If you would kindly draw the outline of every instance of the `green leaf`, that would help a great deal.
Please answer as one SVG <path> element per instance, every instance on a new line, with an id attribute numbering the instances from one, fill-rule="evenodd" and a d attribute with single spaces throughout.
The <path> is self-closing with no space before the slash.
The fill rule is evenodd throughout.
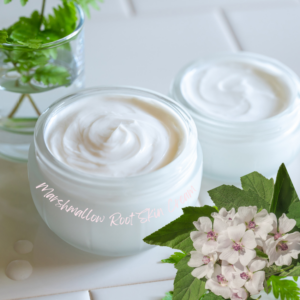
<path id="1" fill-rule="evenodd" d="M 164 300 L 172 300 L 173 298 L 173 292 L 171 291 L 166 293 L 165 292 L 165 297 L 161 299 Z"/>
<path id="2" fill-rule="evenodd" d="M 166 263 L 176 264 L 177 263 L 188 254 L 180 252 L 175 252 L 175 253 L 171 255 L 168 259 L 165 259 L 161 260 L 161 262 Z"/>
<path id="3" fill-rule="evenodd" d="M 297 266 L 296 266 L 293 268 L 289 270 L 285 271 L 280 274 L 280 276 L 298 276 L 299 278 L 300 274 L 300 265 L 298 262 Z"/>
<path id="4" fill-rule="evenodd" d="M 173 300 L 197 300 L 206 292 L 205 285 L 205 280 L 200 280 L 191 275 L 194 268 L 189 267 L 187 264 L 190 259 L 190 256 L 186 256 L 175 265 L 178 271 L 177 272 L 174 283 L 174 289 Z"/>
<path id="5" fill-rule="evenodd" d="M 257 192 L 253 192 L 252 190 L 245 191 L 233 186 L 223 185 L 209 191 L 208 192 L 211 198 L 218 208 L 222 208 L 223 207 L 228 210 L 235 208 L 237 211 L 239 207 L 244 206 L 256 206 L 260 209 L 265 209 L 269 211 L 269 203 L 267 202 L 258 195 Z"/>
<path id="6" fill-rule="evenodd" d="M 61 66 L 51 65 L 48 65 L 40 67 L 35 71 L 34 78 L 36 80 L 43 83 L 45 86 L 51 85 L 64 85 L 68 84 L 70 80 L 69 79 L 70 75 L 67 69 Z"/>
<path id="7" fill-rule="evenodd" d="M 225 299 L 221 296 L 218 296 L 213 293 L 214 292 L 210 292 L 206 294 L 200 299 L 203 300 L 223 300 Z"/>
<path id="8" fill-rule="evenodd" d="M 99 10 L 98 2 L 100 3 L 104 1 L 102 0 L 66 0 L 69 2 L 74 2 L 79 5 L 81 6 L 81 7 L 84 11 L 89 18 L 90 16 L 90 6 L 97 10 Z"/>
<path id="9" fill-rule="evenodd" d="M 297 282 L 299 278 L 298 276 L 293 276 L 294 281 L 296 281 Z"/>
<path id="10" fill-rule="evenodd" d="M 258 249 L 255 249 L 256 253 L 257 256 L 264 259 L 268 259 L 268 255 Z"/>
<path id="11" fill-rule="evenodd" d="M 265 178 L 264 176 L 257 172 L 254 172 L 249 174 L 242 177 L 241 176 L 241 181 L 243 189 L 243 190 L 248 191 L 252 191 L 257 194 L 257 196 L 264 200 L 266 202 L 270 204 L 272 201 L 274 189 L 274 182 L 273 178 L 269 179 Z"/>
<path id="12" fill-rule="evenodd" d="M 286 300 L 299 300 L 300 294 L 300 289 L 297 284 L 297 283 L 291 280 L 285 280 L 287 279 L 282 280 L 282 277 L 276 276 L 272 276 L 268 281 L 268 286 L 269 284 L 272 288 L 273 293 L 275 298 L 277 299 Z"/>
<path id="13" fill-rule="evenodd" d="M 25 6 L 27 4 L 28 0 L 20 0 L 22 6 Z"/>
<path id="14" fill-rule="evenodd" d="M 4 0 L 4 4 L 7 4 L 11 2 L 13 0 Z"/>
<path id="15" fill-rule="evenodd" d="M 177 219 L 155 232 L 145 238 L 144 237 L 144 241 L 149 244 L 155 245 L 166 246 L 170 247 L 174 249 L 178 249 L 184 252 L 188 253 L 194 249 L 192 241 L 190 238 L 190 232 L 195 231 L 196 229 L 193 224 L 193 221 L 197 221 L 199 217 L 204 216 L 210 217 L 213 212 L 217 212 L 215 208 L 208 206 L 202 207 L 189 207 L 183 208 L 183 214 Z"/>
<path id="16" fill-rule="evenodd" d="M 299 201 L 299 199 L 293 184 L 288 173 L 286 168 L 284 164 L 282 164 L 279 169 L 278 173 L 277 174 L 274 192 L 273 198 L 270 211 L 276 214 L 277 218 L 279 218 L 283 213 L 287 213 L 289 210 L 290 205 L 295 202 Z"/>
<path id="17" fill-rule="evenodd" d="M 77 12 L 73 1 L 63 1 L 62 5 L 60 5 L 56 8 L 53 8 L 53 14 L 48 15 L 48 17 L 44 18 L 43 23 L 45 27 L 44 35 L 47 35 L 50 40 L 52 35 L 62 38 L 70 34 L 74 31 L 76 27 L 77 17 Z"/>
<path id="18" fill-rule="evenodd" d="M 0 43 L 5 43 L 7 41 L 8 35 L 6 31 L 4 30 L 0 30 Z"/>
<path id="19" fill-rule="evenodd" d="M 288 218 L 295 219 L 297 223 L 296 224 L 297 227 L 300 227 L 300 200 L 299 202 L 295 202 L 290 205 L 289 209 L 289 213 L 287 214 Z"/>

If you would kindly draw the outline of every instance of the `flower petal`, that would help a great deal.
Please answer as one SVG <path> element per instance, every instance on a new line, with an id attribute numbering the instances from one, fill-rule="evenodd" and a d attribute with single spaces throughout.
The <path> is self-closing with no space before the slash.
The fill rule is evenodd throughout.
<path id="1" fill-rule="evenodd" d="M 215 294 L 219 296 L 221 296 L 226 299 L 230 298 L 232 294 L 230 289 L 228 288 L 230 287 L 223 287 L 215 281 L 211 279 L 209 279 L 206 283 L 205 288 L 210 290 Z"/>
<path id="2" fill-rule="evenodd" d="M 273 230 L 271 232 L 274 234 L 278 233 L 277 232 L 277 218 L 275 214 L 274 213 L 270 213 L 270 217 L 271 217 L 273 221 L 272 226 L 273 226 Z"/>
<path id="3" fill-rule="evenodd" d="M 236 226 L 229 226 L 227 230 L 229 238 L 234 241 L 240 241 L 242 238 L 246 230 L 246 228 L 245 224 L 240 224 Z"/>
<path id="4" fill-rule="evenodd" d="M 201 224 L 200 226 L 201 230 L 202 230 L 207 233 L 207 232 L 212 231 L 212 220 L 211 222 L 210 218 L 206 217 L 200 217 L 199 219 Z"/>
<path id="5" fill-rule="evenodd" d="M 257 290 L 255 291 L 260 291 L 264 289 L 263 283 L 265 279 L 265 273 L 264 271 L 261 271 L 254 273 L 250 281 L 252 284 L 253 291 L 255 289 Z M 251 291 L 248 291 L 252 294 L 250 295 L 255 295 L 251 293 Z M 257 292 L 256 293 L 257 295 Z"/>
<path id="6" fill-rule="evenodd" d="M 203 265 L 204 264 L 203 261 L 203 256 L 204 256 L 201 252 L 197 251 L 191 251 L 190 254 L 191 252 L 191 257 L 188 263 L 188 266 L 193 267 L 199 267 Z"/>
<path id="7" fill-rule="evenodd" d="M 251 206 L 247 207 L 239 207 L 238 212 L 239 217 L 245 222 L 249 223 L 254 217 L 257 212 L 257 207 L 255 206 Z"/>
<path id="8" fill-rule="evenodd" d="M 271 217 L 266 209 L 263 209 L 263 210 L 256 214 L 254 218 L 254 222 L 258 225 L 262 223 L 266 223 L 265 222 L 271 225 L 273 224 L 273 220 L 272 217 Z"/>
<path id="9" fill-rule="evenodd" d="M 238 252 L 233 249 L 233 248 L 230 247 L 226 249 L 220 254 L 220 259 L 223 260 L 225 260 L 231 264 L 235 264 L 238 260 L 239 256 Z"/>
<path id="10" fill-rule="evenodd" d="M 255 250 L 251 250 L 246 248 L 244 253 L 242 254 L 240 254 L 239 258 L 242 265 L 247 266 L 250 262 L 252 260 L 256 257 L 256 252 Z"/>
<path id="11" fill-rule="evenodd" d="M 217 248 L 217 242 L 212 240 L 211 240 L 209 241 L 208 241 L 203 244 L 202 251 L 204 255 L 208 255 L 214 252 L 216 252 Z"/>
<path id="12" fill-rule="evenodd" d="M 253 285 L 252 281 L 249 281 L 245 283 L 245 287 L 250 294 L 251 295 L 255 295 L 259 293 L 259 290 Z"/>
<path id="13" fill-rule="evenodd" d="M 293 219 L 289 219 L 284 213 L 279 219 L 279 232 L 282 234 L 288 233 L 290 231 L 295 227 L 296 223 L 297 222 Z"/>
<path id="14" fill-rule="evenodd" d="M 214 221 L 213 228 L 214 226 L 214 231 L 218 233 L 220 233 L 226 230 L 228 226 L 223 220 L 219 219 L 215 219 Z"/>
<path id="15" fill-rule="evenodd" d="M 254 232 L 251 230 L 247 230 L 249 231 L 246 231 L 242 239 L 242 243 L 245 247 L 246 248 L 250 249 L 254 249 L 257 245 L 255 238 Z"/>
<path id="16" fill-rule="evenodd" d="M 254 259 L 253 261 L 249 263 L 249 270 L 253 273 L 261 270 L 264 269 L 267 263 L 267 261 L 262 259 Z"/>
<path id="17" fill-rule="evenodd" d="M 206 276 L 208 272 L 208 270 L 207 265 L 205 265 L 194 269 L 191 274 L 193 274 L 191 275 L 197 278 L 200 279 Z"/>

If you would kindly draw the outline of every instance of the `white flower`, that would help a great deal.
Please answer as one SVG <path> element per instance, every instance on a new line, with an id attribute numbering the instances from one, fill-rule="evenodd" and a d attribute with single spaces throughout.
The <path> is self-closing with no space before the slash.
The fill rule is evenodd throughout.
<path id="1" fill-rule="evenodd" d="M 274 238 L 277 239 L 279 238 L 286 233 L 287 233 L 292 230 L 295 226 L 296 225 L 296 221 L 293 219 L 289 219 L 284 213 L 279 219 L 279 225 L 278 227 L 276 215 L 272 213 L 270 215 L 273 221 L 272 225 L 273 227 L 271 233 L 274 234 Z"/>
<path id="2" fill-rule="evenodd" d="M 264 269 L 266 265 L 266 260 L 258 259 L 254 259 L 256 260 L 251 261 L 247 267 L 244 267 L 244 270 L 233 274 L 234 277 L 233 282 L 233 286 L 239 288 L 244 286 L 251 295 L 255 295 L 259 293 L 260 291 L 264 289 L 263 283 L 265 279 L 265 272 L 261 270 Z"/>
<path id="3" fill-rule="evenodd" d="M 215 270 L 213 274 L 211 279 L 209 279 L 206 283 L 205 288 L 211 290 L 213 293 L 226 299 L 231 298 L 233 293 L 231 289 L 232 273 L 230 272 L 223 272 L 220 266 L 221 265 L 216 264 L 215 266 Z"/>
<path id="4" fill-rule="evenodd" d="M 229 211 L 228 212 L 225 208 L 221 208 L 219 212 L 220 213 L 212 213 L 211 216 L 215 219 L 220 219 L 226 223 L 230 226 L 233 225 L 233 221 L 236 215 L 235 209 L 233 208 Z"/>
<path id="5" fill-rule="evenodd" d="M 267 210 L 264 209 L 258 213 L 257 212 L 257 207 L 255 206 L 251 206 L 247 207 L 239 207 L 236 219 L 240 221 L 239 223 L 245 223 L 247 229 L 252 230 L 254 231 L 255 237 L 261 238 L 261 239 L 265 240 L 267 239 L 267 235 L 271 232 L 273 228 L 272 223 L 273 225 L 273 220 L 271 216 L 268 214 Z"/>
<path id="6" fill-rule="evenodd" d="M 280 237 L 275 237 L 277 236 L 271 238 L 266 241 L 266 253 L 269 257 L 269 265 L 272 265 L 274 263 L 278 266 L 290 265 L 292 262 L 292 258 L 297 259 L 300 252 L 300 232 L 295 232 L 293 233 L 284 235 Z"/>
<path id="7" fill-rule="evenodd" d="M 248 295 L 247 291 L 243 288 L 238 288 L 240 289 L 232 289 L 232 293 L 231 300 L 244 300 L 248 299 Z"/>
<path id="8" fill-rule="evenodd" d="M 195 249 L 201 249 L 202 253 L 205 255 L 207 255 L 216 251 L 217 245 L 217 238 L 221 232 L 227 229 L 227 224 L 221 220 L 219 219 L 214 220 L 214 226 L 212 226 L 212 221 L 207 217 L 200 217 L 197 222 L 193 222 L 194 226 L 199 230 L 191 232 L 190 236 L 193 242 Z"/>
<path id="9" fill-rule="evenodd" d="M 252 249 L 254 249 L 257 245 L 253 231 L 251 230 L 246 231 L 246 227 L 245 224 L 238 224 L 240 225 L 230 227 L 218 237 L 218 244 L 217 251 L 221 252 L 220 257 L 221 260 L 226 260 L 231 264 L 235 264 L 239 260 L 242 265 L 246 266 L 250 261 L 256 257 L 256 251 Z"/>
<path id="10" fill-rule="evenodd" d="M 214 271 L 214 267 L 218 257 L 217 253 L 215 252 L 209 255 L 203 255 L 203 254 L 201 250 L 196 250 L 198 251 L 191 251 L 191 258 L 188 263 L 188 266 L 196 268 L 192 271 L 192 275 L 197 278 L 200 279 L 204 277 L 211 278 L 212 275 Z"/>

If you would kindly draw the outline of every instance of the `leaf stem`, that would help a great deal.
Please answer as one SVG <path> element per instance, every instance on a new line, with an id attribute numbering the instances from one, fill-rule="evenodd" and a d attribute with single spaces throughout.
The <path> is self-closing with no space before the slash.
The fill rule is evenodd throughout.
<path id="1" fill-rule="evenodd" d="M 27 94 L 27 96 L 32 105 L 36 112 L 39 117 L 41 114 L 35 103 L 30 95 L 31 94 Z"/>
<path id="2" fill-rule="evenodd" d="M 18 109 L 20 105 L 26 96 L 26 94 L 22 94 L 19 99 L 17 103 L 12 110 L 8 116 L 8 118 L 12 118 L 14 116 Z"/>
<path id="3" fill-rule="evenodd" d="M 43 0 L 42 6 L 41 13 L 40 17 L 39 30 L 41 30 L 41 28 L 43 21 L 45 8 L 46 0 Z"/>

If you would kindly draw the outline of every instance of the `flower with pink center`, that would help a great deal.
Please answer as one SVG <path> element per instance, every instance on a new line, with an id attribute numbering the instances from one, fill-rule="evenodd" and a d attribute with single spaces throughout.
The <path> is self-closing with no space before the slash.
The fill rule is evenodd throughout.
<path id="1" fill-rule="evenodd" d="M 248 294 L 244 288 L 241 288 L 237 289 L 232 289 L 232 293 L 231 300 L 244 300 L 248 299 Z"/>
<path id="2" fill-rule="evenodd" d="M 256 238 L 260 238 L 266 241 L 268 233 L 272 231 L 272 225 L 273 221 L 267 210 L 264 209 L 258 213 L 257 212 L 257 207 L 255 206 L 250 206 L 248 207 L 239 207 L 238 212 L 235 220 L 235 224 L 243 223 L 245 224 L 247 229 L 252 230 L 254 233 Z"/>
<path id="3" fill-rule="evenodd" d="M 267 260 L 260 259 L 256 259 L 252 261 L 251 261 L 247 267 L 244 267 L 244 270 L 240 271 L 237 272 L 233 274 L 233 278 L 232 285 L 236 288 L 240 288 L 245 287 L 246 289 L 250 294 L 251 295 L 255 295 L 259 293 L 260 291 L 264 289 L 263 283 L 265 279 L 265 273 L 266 272 L 262 271 L 265 267 L 267 262 L 265 261 Z"/>
<path id="4" fill-rule="evenodd" d="M 246 266 L 250 261 L 256 257 L 256 252 L 254 249 L 257 245 L 253 231 L 251 230 L 246 231 L 246 225 L 243 223 L 236 226 L 231 226 L 218 237 L 218 241 L 217 251 L 221 252 L 220 257 L 221 260 L 226 260 L 228 263 L 233 264 L 237 263 L 239 260 L 242 265 Z"/>
<path id="5" fill-rule="evenodd" d="M 295 227 L 297 221 L 290 219 L 284 214 L 280 217 L 278 223 L 276 217 L 272 212 L 271 216 L 273 220 L 273 227 L 272 234 L 269 238 L 265 243 L 265 251 L 269 258 L 269 265 L 272 265 L 274 263 L 278 266 L 290 265 L 292 262 L 292 258 L 297 259 L 300 252 L 300 233 L 296 232 L 289 234 L 287 233 Z"/>
<path id="6" fill-rule="evenodd" d="M 201 251 L 204 255 L 208 255 L 212 253 L 216 252 L 217 244 L 217 239 L 220 233 L 226 230 L 228 226 L 225 222 L 220 219 L 215 219 L 213 225 L 211 219 L 207 217 L 200 217 L 197 222 L 192 222 L 198 231 L 191 232 L 190 236 L 193 242 L 194 248 Z"/>
<path id="7" fill-rule="evenodd" d="M 196 250 L 198 251 L 191 251 L 191 258 L 188 263 L 188 266 L 196 268 L 192 271 L 192 275 L 197 278 L 200 279 L 204 277 L 208 278 L 212 278 L 211 277 L 214 271 L 215 264 L 218 259 L 218 257 L 217 253 L 212 253 L 209 255 L 204 255 L 201 250 Z"/>
<path id="8" fill-rule="evenodd" d="M 205 288 L 210 290 L 215 294 L 218 296 L 222 296 L 223 298 L 227 299 L 232 297 L 233 293 L 231 289 L 232 272 L 224 272 L 220 265 L 216 264 L 215 267 L 214 273 L 213 273 L 211 278 L 207 280 L 205 287 Z"/>
<path id="9" fill-rule="evenodd" d="M 232 220 L 233 221 L 234 220 L 236 213 L 234 208 L 233 208 L 229 211 L 228 212 L 225 208 L 221 208 L 219 212 L 217 213 L 212 213 L 212 215 L 211 215 L 215 220 L 218 219 L 219 219 L 225 222 L 228 226 L 232 226 L 233 224 Z"/>

